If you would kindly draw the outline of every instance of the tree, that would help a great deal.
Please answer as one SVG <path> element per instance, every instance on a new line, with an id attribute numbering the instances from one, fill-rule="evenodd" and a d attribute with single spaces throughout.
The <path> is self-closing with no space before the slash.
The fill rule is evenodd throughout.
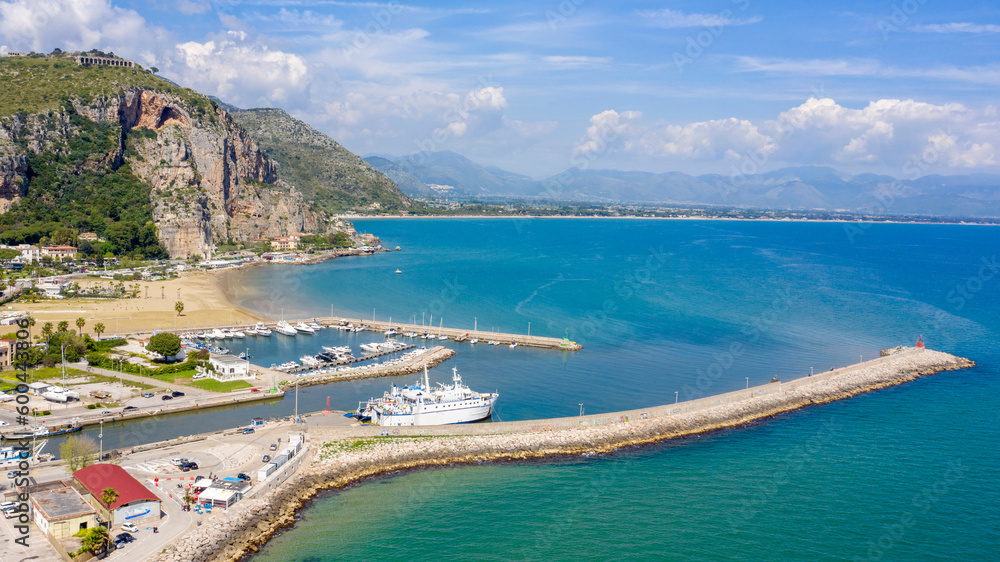
<path id="1" fill-rule="evenodd" d="M 86 436 L 70 436 L 59 448 L 60 457 L 65 460 L 71 473 L 90 465 L 95 462 L 99 451 L 99 447 L 96 441 L 92 437 Z"/>
<path id="2" fill-rule="evenodd" d="M 69 322 L 64 320 L 65 321 L 60 321 L 58 324 L 58 332 L 67 332 L 69 328 Z"/>
<path id="3" fill-rule="evenodd" d="M 176 301 L 174 307 L 175 311 L 176 311 L 178 316 L 180 316 L 184 309 L 184 305 L 183 301 Z"/>
<path id="4" fill-rule="evenodd" d="M 20 251 L 13 249 L 8 249 L 0 249 L 0 262 L 7 263 L 16 258 L 20 256 Z"/>
<path id="5" fill-rule="evenodd" d="M 112 487 L 108 487 L 102 491 L 100 500 L 107 510 L 108 520 L 108 528 L 110 528 L 113 517 L 111 510 L 111 505 L 118 499 L 119 495 L 117 491 Z M 110 536 L 106 540 L 105 545 L 108 545 L 110 541 Z"/>
<path id="6" fill-rule="evenodd" d="M 46 322 L 43 326 L 41 330 L 41 334 L 44 340 L 47 341 L 49 340 L 54 332 L 54 328 L 52 322 Z"/>
<path id="7" fill-rule="evenodd" d="M 108 530 L 103 527 L 93 527 L 83 531 L 81 543 L 81 547 L 85 550 L 87 550 L 96 555 L 103 551 L 109 540 L 109 535 Z"/>
<path id="8" fill-rule="evenodd" d="M 80 317 L 76 319 L 75 323 L 81 335 L 83 334 L 83 329 L 86 323 L 86 320 L 82 317 Z"/>
<path id="9" fill-rule="evenodd" d="M 100 322 L 93 324 L 93 329 L 96 335 L 97 335 L 97 339 L 100 340 L 100 337 L 102 333 L 106 330 L 106 328 L 104 324 Z"/>
<path id="10" fill-rule="evenodd" d="M 148 350 L 166 357 L 176 356 L 179 352 L 181 347 L 181 342 L 180 337 L 175 334 L 168 332 L 161 332 L 150 337 L 150 343 L 145 347 Z"/>

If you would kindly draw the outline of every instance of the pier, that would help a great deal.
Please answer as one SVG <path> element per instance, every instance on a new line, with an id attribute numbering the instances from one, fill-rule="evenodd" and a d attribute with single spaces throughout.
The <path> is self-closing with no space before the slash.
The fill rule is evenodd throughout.
<path id="1" fill-rule="evenodd" d="M 974 361 L 923 348 L 904 348 L 897 353 L 855 365 L 784 382 L 780 381 L 673 404 L 596 415 L 540 420 L 419 427 L 343 426 L 334 424 L 337 416 L 310 416 L 308 423 L 313 457 L 282 486 L 263 496 L 230 507 L 226 518 L 210 526 L 200 527 L 180 538 L 153 560 L 168 562 L 187 560 L 238 560 L 263 545 L 277 532 L 296 521 L 296 512 L 323 490 L 341 488 L 371 477 L 419 467 L 544 458 L 548 456 L 606 453 L 625 447 L 641 445 L 738 426 L 801 408 L 853 397 L 862 393 L 902 384 L 925 375 L 973 367 Z M 221 545 L 218 551 L 204 549 L 204 544 Z"/>
<path id="2" fill-rule="evenodd" d="M 409 337 L 404 334 L 415 332 L 419 335 L 428 334 L 427 340 L 437 340 L 438 336 L 443 335 L 448 339 L 459 342 L 469 342 L 474 338 L 478 338 L 479 344 L 487 345 L 490 340 L 506 346 L 515 343 L 519 346 L 570 351 L 575 351 L 583 349 L 582 345 L 568 339 L 487 331 L 425 326 L 407 323 L 370 321 L 360 319 L 343 317 L 318 317 L 313 318 L 291 319 L 286 321 L 292 325 L 300 321 L 315 321 L 329 328 L 340 329 L 350 324 L 363 330 L 382 333 L 392 328 L 396 328 L 398 338 Z M 242 330 L 252 328 L 255 323 L 224 324 L 168 329 L 161 330 L 181 334 L 198 333 L 219 328 Z M 145 331 L 133 334 L 138 337 L 148 337 L 153 332 Z M 276 324 L 274 320 L 268 320 L 264 322 L 272 331 Z"/>
<path id="3" fill-rule="evenodd" d="M 394 365 L 379 365 L 371 368 L 363 369 L 359 368 L 338 372 L 293 376 L 278 376 L 280 386 L 284 384 L 283 388 L 290 386 L 309 386 L 337 382 L 383 377 L 402 376 L 422 372 L 425 367 L 432 368 L 440 364 L 455 355 L 455 351 L 443 346 L 436 346 L 400 364 Z"/>
<path id="4" fill-rule="evenodd" d="M 368 354 L 360 357 L 333 362 L 321 362 L 312 366 L 301 366 L 283 371 L 291 374 L 295 374 L 313 371 L 321 369 L 357 363 L 381 357 L 390 354 L 404 352 L 417 347 L 413 344 L 409 344 L 402 347 L 390 350 L 386 350 Z"/>

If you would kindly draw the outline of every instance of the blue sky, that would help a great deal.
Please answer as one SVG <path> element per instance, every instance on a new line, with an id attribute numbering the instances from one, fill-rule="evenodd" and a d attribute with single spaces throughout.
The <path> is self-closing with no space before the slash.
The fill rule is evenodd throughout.
<path id="1" fill-rule="evenodd" d="M 791 165 L 828 165 L 851 173 L 876 172 L 903 178 L 936 173 L 1000 172 L 1000 121 L 996 109 L 1000 72 L 1000 8 L 981 2 L 885 1 L 818 3 L 741 0 L 600 3 L 587 0 L 494 3 L 255 0 L 0 0 L 0 50 L 104 49 L 160 69 L 162 75 L 242 107 L 279 106 L 359 153 L 405 154 L 421 150 L 453 150 L 482 163 L 541 178 L 573 166 L 696 173 L 761 171 Z"/>

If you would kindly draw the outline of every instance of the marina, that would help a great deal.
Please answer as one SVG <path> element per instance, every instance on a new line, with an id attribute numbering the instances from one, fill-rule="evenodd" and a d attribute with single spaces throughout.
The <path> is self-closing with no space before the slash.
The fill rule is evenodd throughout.
<path id="1" fill-rule="evenodd" d="M 163 329 L 184 336 L 201 338 L 207 340 L 232 340 L 256 336 L 270 337 L 272 332 L 282 336 L 292 337 L 315 334 L 319 329 L 327 328 L 360 332 L 376 332 L 392 337 L 428 340 L 450 340 L 472 344 L 505 345 L 512 348 L 519 346 L 570 351 L 583 349 L 582 345 L 567 338 L 557 338 L 490 331 L 449 328 L 442 325 L 435 327 L 406 323 L 367 321 L 360 319 L 333 316 L 303 319 L 283 320 L 252 323 L 200 326 L 181 329 Z M 153 332 L 141 331 L 134 334 L 139 337 L 147 337 Z"/>

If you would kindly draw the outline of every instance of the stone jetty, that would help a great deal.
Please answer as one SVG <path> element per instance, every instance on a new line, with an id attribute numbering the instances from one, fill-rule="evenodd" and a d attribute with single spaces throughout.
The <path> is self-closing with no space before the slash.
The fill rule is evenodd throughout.
<path id="1" fill-rule="evenodd" d="M 368 368 L 354 368 L 339 372 L 319 374 L 305 374 L 298 376 L 286 373 L 278 376 L 279 383 L 283 389 L 292 388 L 296 385 L 304 387 L 314 385 L 371 378 L 399 376 L 422 372 L 425 366 L 429 368 L 435 367 L 455 355 L 455 351 L 443 346 L 435 346 L 407 360 L 395 365 L 380 365 Z"/>
<path id="2" fill-rule="evenodd" d="M 788 381 L 769 384 L 669 405 L 631 411 L 559 419 L 443 426 L 397 428 L 367 427 L 309 427 L 310 458 L 284 485 L 257 499 L 244 501 L 174 542 L 172 546 L 153 559 L 160 561 L 237 560 L 251 554 L 283 528 L 294 524 L 296 511 L 321 491 L 343 487 L 364 478 L 411 468 L 507 460 L 537 459 L 549 456 L 609 452 L 625 447 L 652 443 L 740 425 L 804 407 L 847 398 L 862 393 L 912 381 L 921 376 L 975 366 L 970 360 L 926 349 L 906 348 L 895 354 L 837 370 Z"/>

